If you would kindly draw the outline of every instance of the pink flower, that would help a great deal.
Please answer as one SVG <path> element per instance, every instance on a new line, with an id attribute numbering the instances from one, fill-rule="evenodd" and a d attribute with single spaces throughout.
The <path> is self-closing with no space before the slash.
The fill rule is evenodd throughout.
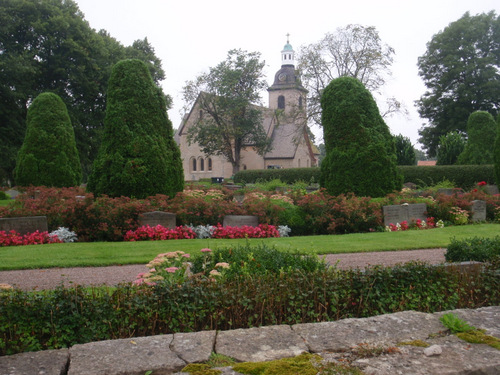
<path id="1" fill-rule="evenodd" d="M 479 186 L 484 186 L 488 184 L 484 181 L 482 181 L 477 184 Z"/>
<path id="2" fill-rule="evenodd" d="M 164 269 L 166 270 L 165 271 L 169 273 L 174 273 L 178 270 L 180 269 L 177 267 L 168 267 Z"/>
<path id="3" fill-rule="evenodd" d="M 183 254 L 182 257 L 186 258 L 190 258 L 190 254 Z"/>
<path id="4" fill-rule="evenodd" d="M 212 250 L 208 248 L 204 248 L 200 250 L 201 252 L 206 253 L 212 252 Z"/>
<path id="5" fill-rule="evenodd" d="M 220 262 L 216 264 L 215 267 L 215 268 L 219 267 L 223 268 L 227 268 L 226 269 L 230 267 L 229 263 L 224 262 Z"/>

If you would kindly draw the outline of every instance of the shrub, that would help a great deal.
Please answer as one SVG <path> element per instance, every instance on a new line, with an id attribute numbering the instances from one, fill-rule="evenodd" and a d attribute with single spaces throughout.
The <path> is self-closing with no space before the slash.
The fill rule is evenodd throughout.
<path id="1" fill-rule="evenodd" d="M 350 77 L 342 77 L 333 80 L 324 90 L 321 97 L 322 117 L 326 155 L 321 164 L 321 177 L 320 184 L 332 195 L 351 193 L 361 196 L 381 197 L 395 190 L 400 190 L 403 178 L 398 173 L 396 166 L 397 161 L 394 142 L 388 127 L 380 115 L 378 108 L 371 94 L 357 79 Z"/>
<path id="2" fill-rule="evenodd" d="M 452 238 L 445 254 L 446 261 L 453 262 L 473 261 L 486 262 L 494 260 L 496 258 L 500 257 L 500 236 L 496 236 L 495 238 L 486 238 L 474 237 L 463 240 L 459 240 Z"/>
<path id="3" fill-rule="evenodd" d="M 88 190 L 97 195 L 107 195 L 113 197 L 124 196 L 142 198 L 157 194 L 164 194 L 172 197 L 184 188 L 184 177 L 179 148 L 173 139 L 172 125 L 167 116 L 165 100 L 162 92 L 154 83 L 145 63 L 139 60 L 125 60 L 117 63 L 113 68 L 108 86 L 106 116 L 104 120 L 104 133 L 101 145 L 88 182 Z"/>
<path id="4" fill-rule="evenodd" d="M 241 184 L 256 183 L 259 181 L 269 181 L 277 179 L 287 184 L 293 184 L 299 181 L 305 181 L 309 183 L 319 182 L 320 168 L 314 167 L 309 168 L 296 168 L 274 169 L 250 170 L 246 170 L 237 172 L 234 177 L 234 183 Z"/>
<path id="5" fill-rule="evenodd" d="M 0 355 L 10 355 L 18 352 L 62 348 L 92 341 L 205 330 L 225 330 L 257 326 L 327 321 L 357 317 L 365 317 L 407 310 L 427 312 L 498 305 L 500 301 L 500 282 L 494 268 L 488 266 L 465 273 L 453 267 L 425 265 L 419 262 L 395 267 L 370 267 L 364 271 L 356 270 L 319 269 L 311 272 L 292 269 L 258 275 L 252 272 L 237 275 L 223 283 L 194 277 L 181 284 L 159 283 L 155 286 L 139 285 L 123 285 L 108 289 L 84 288 L 60 288 L 43 292 L 3 291 L 0 300 Z M 249 263 L 247 250 L 241 253 L 244 262 Z"/>
<path id="6" fill-rule="evenodd" d="M 409 138 L 400 134 L 394 137 L 396 150 L 397 161 L 397 165 L 416 165 L 417 163 L 416 157 L 415 150 Z"/>
<path id="7" fill-rule="evenodd" d="M 495 180 L 497 185 L 500 186 L 500 112 L 497 116 L 497 133 L 494 145 L 494 170 Z"/>
<path id="8" fill-rule="evenodd" d="M 52 93 L 42 93 L 36 98 L 28 109 L 26 134 L 17 158 L 15 173 L 16 184 L 20 186 L 46 186 L 65 187 L 76 186 L 80 184 L 82 175 L 80 160 L 76 146 L 75 135 L 66 106 L 60 97 Z"/>
<path id="9" fill-rule="evenodd" d="M 453 131 L 439 137 L 439 144 L 437 150 L 437 165 L 451 165 L 456 164 L 459 156 L 463 151 L 465 147 L 466 143 L 465 137 L 461 133 Z"/>
<path id="10" fill-rule="evenodd" d="M 0 191 L 0 200 L 7 200 L 11 198 L 3 191 Z"/>
<path id="11" fill-rule="evenodd" d="M 467 124 L 467 133 L 468 139 L 463 152 L 459 156 L 457 160 L 457 164 L 468 164 L 477 165 L 494 163 L 494 146 L 496 135 L 496 124 L 495 120 L 491 114 L 485 111 L 477 111 L 470 114 Z"/>

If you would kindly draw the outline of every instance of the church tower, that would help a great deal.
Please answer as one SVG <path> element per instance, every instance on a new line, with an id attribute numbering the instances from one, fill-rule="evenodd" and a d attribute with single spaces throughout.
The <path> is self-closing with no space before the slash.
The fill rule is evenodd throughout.
<path id="1" fill-rule="evenodd" d="M 281 52 L 281 59 L 282 63 L 281 68 L 275 75 L 274 84 L 268 89 L 269 95 L 269 107 L 274 110 L 279 109 L 284 110 L 285 113 L 291 113 L 292 111 L 305 110 L 307 90 L 302 86 L 297 72 L 295 69 L 295 52 L 289 42 L 289 34 L 287 34 L 287 42 Z"/>

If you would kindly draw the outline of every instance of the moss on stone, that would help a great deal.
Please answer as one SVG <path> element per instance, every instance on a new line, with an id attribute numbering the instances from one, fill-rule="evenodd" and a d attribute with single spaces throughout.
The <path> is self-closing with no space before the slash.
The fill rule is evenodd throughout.
<path id="1" fill-rule="evenodd" d="M 193 375 L 218 375 L 222 373 L 220 370 L 216 370 L 211 368 L 210 365 L 206 364 L 189 364 L 182 369 L 182 372 L 186 372 Z"/>
<path id="2" fill-rule="evenodd" d="M 456 336 L 465 341 L 470 343 L 479 344 L 485 344 L 490 346 L 500 351 L 500 339 L 486 334 L 483 330 L 475 330 L 473 331 L 457 333 Z"/>
<path id="3" fill-rule="evenodd" d="M 241 373 L 251 375 L 275 375 L 286 374 L 295 375 L 293 374 L 302 375 L 316 375 L 318 371 L 313 362 L 319 363 L 323 359 L 318 355 L 305 353 L 295 357 L 265 362 L 246 362 L 237 364 L 233 366 L 234 370 Z"/>
<path id="4" fill-rule="evenodd" d="M 426 342 L 421 340 L 414 340 L 412 341 L 406 341 L 400 342 L 396 345 L 401 346 L 409 346 L 424 347 L 428 347 L 431 345 Z"/>

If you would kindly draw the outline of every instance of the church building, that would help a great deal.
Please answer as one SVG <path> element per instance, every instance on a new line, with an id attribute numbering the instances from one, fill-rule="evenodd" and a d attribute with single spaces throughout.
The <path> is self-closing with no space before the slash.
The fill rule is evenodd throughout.
<path id="1" fill-rule="evenodd" d="M 316 147 L 311 143 L 307 131 L 306 108 L 306 100 L 307 90 L 302 86 L 295 67 L 295 60 L 294 51 L 288 40 L 281 53 L 282 67 L 276 72 L 272 86 L 268 88 L 269 98 L 269 108 L 263 107 L 258 107 L 262 112 L 262 125 L 265 132 L 271 140 L 272 148 L 264 156 L 259 155 L 251 145 L 246 145 L 241 152 L 240 170 L 255 169 L 317 167 L 318 153 Z M 189 144 L 187 140 L 188 129 L 197 123 L 202 115 L 200 112 L 198 100 L 184 118 L 175 135 L 175 139 L 180 148 L 184 171 L 185 181 L 195 181 L 204 178 L 212 178 L 217 177 L 230 178 L 233 173 L 232 165 L 224 157 L 205 155 L 198 144 Z"/>

